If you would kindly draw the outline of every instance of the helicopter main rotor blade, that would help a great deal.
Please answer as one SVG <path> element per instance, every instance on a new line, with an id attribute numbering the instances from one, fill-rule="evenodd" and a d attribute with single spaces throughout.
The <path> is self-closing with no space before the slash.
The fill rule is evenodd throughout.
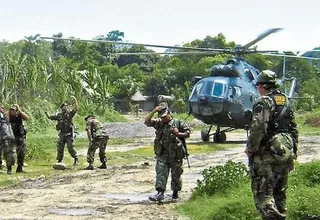
<path id="1" fill-rule="evenodd" d="M 320 58 L 311 57 L 301 56 L 290 55 L 280 54 L 264 53 L 259 53 L 257 54 L 269 56 L 284 57 L 303 59 L 316 60 L 320 60 Z"/>
<path id="2" fill-rule="evenodd" d="M 243 46 L 244 49 L 247 49 L 261 40 L 273 33 L 275 33 L 282 30 L 284 28 L 271 28 L 273 29 L 268 29 L 268 30 L 260 34 L 257 38 Z"/>
<path id="3" fill-rule="evenodd" d="M 231 50 L 226 49 L 222 49 L 204 48 L 187 47 L 179 46 L 172 46 L 160 45 L 150 44 L 134 43 L 117 41 L 97 40 L 90 40 L 73 38 L 69 38 L 51 37 L 39 37 L 42 39 L 58 40 L 75 41 L 85 42 L 98 43 L 104 43 L 115 44 L 126 45 L 139 46 L 152 47 L 159 48 L 178 49 L 186 50 L 205 51 L 211 51 L 227 53 L 231 51 Z"/>
<path id="4" fill-rule="evenodd" d="M 129 53 L 131 52 L 125 53 L 126 52 L 120 53 L 113 53 L 116 55 L 148 55 L 215 55 L 218 53 L 216 52 L 192 52 L 188 51 L 190 52 L 135 52 Z"/>

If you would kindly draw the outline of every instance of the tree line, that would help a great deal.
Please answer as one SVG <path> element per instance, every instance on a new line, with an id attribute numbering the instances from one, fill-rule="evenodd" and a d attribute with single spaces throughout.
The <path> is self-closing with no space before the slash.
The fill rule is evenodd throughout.
<path id="1" fill-rule="evenodd" d="M 231 55 L 221 54 L 213 56 L 203 55 L 139 55 L 126 56 L 113 54 L 117 52 L 153 52 L 143 46 L 121 46 L 112 44 L 57 40 L 51 41 L 42 40 L 33 35 L 19 41 L 11 43 L 7 41 L 0 42 L 0 102 L 5 103 L 17 103 L 30 109 L 40 109 L 44 107 L 54 109 L 73 94 L 80 102 L 80 113 L 95 112 L 102 115 L 107 111 L 114 110 L 113 100 L 131 97 L 138 89 L 145 95 L 156 97 L 160 95 L 172 95 L 186 103 L 190 89 L 190 84 L 192 76 L 208 76 L 210 67 L 216 64 L 223 63 Z M 304 59 L 286 58 L 286 71 L 287 77 L 296 77 L 298 82 L 297 95 L 311 98 L 298 100 L 295 104 L 297 109 L 307 111 L 311 110 L 317 106 L 320 96 L 320 88 L 318 63 L 308 61 Z M 272 69 L 282 77 L 283 67 L 283 57 L 272 57 L 256 54 L 246 55 L 247 62 L 258 69 Z M 208 36 L 201 40 L 197 39 L 183 46 L 209 48 L 235 48 L 235 42 L 227 42 L 225 36 L 221 33 L 216 36 Z M 117 29 L 104 35 L 93 38 L 111 41 L 122 41 L 125 34 Z M 63 37 L 62 32 L 52 36 Z"/>

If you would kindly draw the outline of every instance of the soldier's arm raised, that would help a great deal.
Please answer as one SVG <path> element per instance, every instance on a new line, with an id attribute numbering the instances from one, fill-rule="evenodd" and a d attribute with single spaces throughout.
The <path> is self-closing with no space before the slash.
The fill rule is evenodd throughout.
<path id="1" fill-rule="evenodd" d="M 71 97 L 74 101 L 74 111 L 77 111 L 78 109 L 78 102 L 76 98 L 74 97 L 76 96 L 71 96 Z"/>
<path id="2" fill-rule="evenodd" d="M 144 124 L 148 126 L 151 126 L 152 122 L 152 118 L 154 114 L 161 110 L 163 108 L 160 106 L 158 106 L 154 108 L 153 111 L 152 111 L 147 115 L 145 119 Z"/>

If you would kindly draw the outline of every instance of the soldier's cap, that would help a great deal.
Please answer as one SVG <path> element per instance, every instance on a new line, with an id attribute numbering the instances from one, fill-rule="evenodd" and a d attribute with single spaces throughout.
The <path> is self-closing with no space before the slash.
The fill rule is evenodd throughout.
<path id="1" fill-rule="evenodd" d="M 10 110 L 18 111 L 17 110 L 17 106 L 15 105 L 11 105 L 9 109 Z"/>
<path id="2" fill-rule="evenodd" d="M 92 114 L 87 115 L 84 119 L 86 121 L 91 117 L 96 117 Z"/>
<path id="3" fill-rule="evenodd" d="M 63 106 L 67 106 L 69 105 L 65 102 L 61 104 L 60 107 L 61 108 L 65 107 Z"/>
<path id="4" fill-rule="evenodd" d="M 276 85 L 276 73 L 270 70 L 263 70 L 258 76 L 256 85 L 264 84 L 269 85 Z"/>
<path id="5" fill-rule="evenodd" d="M 158 105 L 162 107 L 162 108 L 158 113 L 158 117 L 161 118 L 167 116 L 169 114 L 170 114 L 171 111 L 170 110 L 167 103 L 166 102 L 162 102 Z"/>

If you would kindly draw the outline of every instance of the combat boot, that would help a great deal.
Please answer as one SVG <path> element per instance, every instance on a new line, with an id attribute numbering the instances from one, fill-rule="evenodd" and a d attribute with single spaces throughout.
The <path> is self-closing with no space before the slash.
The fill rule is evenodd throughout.
<path id="1" fill-rule="evenodd" d="M 22 166 L 18 165 L 16 171 L 16 173 L 23 173 L 26 171 L 24 171 Z"/>
<path id="2" fill-rule="evenodd" d="M 164 193 L 162 192 L 158 192 L 157 194 L 150 196 L 149 195 L 149 200 L 154 201 L 158 201 L 159 202 L 164 200 Z"/>
<path id="3" fill-rule="evenodd" d="M 73 166 L 75 166 L 79 164 L 79 161 L 77 157 L 75 157 L 74 160 Z"/>
<path id="4" fill-rule="evenodd" d="M 172 200 L 176 200 L 179 199 L 178 192 L 179 191 L 173 191 L 172 198 Z"/>
<path id="5" fill-rule="evenodd" d="M 94 170 L 94 168 L 92 164 L 90 164 L 84 169 L 87 170 Z"/>
<path id="6" fill-rule="evenodd" d="M 106 163 L 104 162 L 97 168 L 102 169 L 107 169 Z"/>
<path id="7" fill-rule="evenodd" d="M 12 173 L 12 168 L 13 167 L 9 166 L 7 168 L 7 174 L 11 175 Z"/>

